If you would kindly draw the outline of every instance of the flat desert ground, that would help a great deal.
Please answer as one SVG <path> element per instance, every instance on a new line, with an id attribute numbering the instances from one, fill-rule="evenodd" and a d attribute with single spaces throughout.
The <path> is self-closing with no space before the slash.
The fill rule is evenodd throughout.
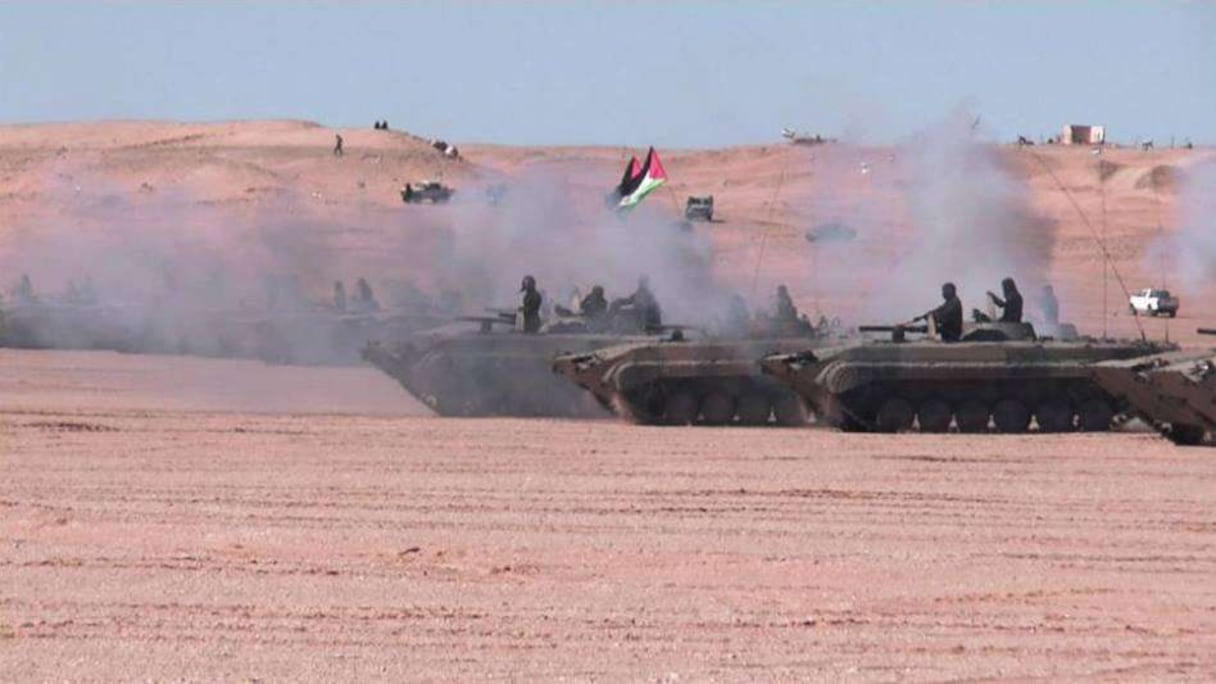
<path id="1" fill-rule="evenodd" d="M 819 429 L 644 428 L 612 421 L 438 419 L 371 368 L 270 366 L 254 361 L 73 351 L 0 351 L 0 681 L 365 681 L 440 680 L 695 681 L 1216 680 L 1216 461 L 1210 449 L 1180 449 L 1149 433 L 1050 436 L 858 435 Z M 167 212 L 193 248 L 258 254 L 236 229 L 279 211 L 290 212 L 302 242 L 323 234 L 334 262 L 306 261 L 322 294 L 332 278 L 426 268 L 424 244 L 445 228 L 443 207 L 400 205 L 399 183 L 434 174 L 468 188 L 521 174 L 564 177 L 565 187 L 595 197 L 619 175 L 621 149 L 460 146 L 466 162 L 449 161 L 406 133 L 348 130 L 345 158 L 330 155 L 333 130 L 296 121 L 226 124 L 76 124 L 0 127 L 0 286 L 24 270 L 48 292 L 128 240 L 113 219 L 129 218 L 150 249 L 141 221 Z M 786 281 L 803 310 L 862 313 L 896 259 L 920 234 L 899 192 L 916 178 L 872 182 L 897 151 L 772 146 L 672 152 L 665 157 L 675 193 L 715 192 L 722 220 L 706 227 L 716 280 L 746 288 Z M 995 150 L 1014 185 L 1046 223 L 1027 250 L 1061 293 L 1066 316 L 1088 331 L 1136 332 L 1113 285 L 1103 297 L 1101 258 L 1074 201 L 1092 218 L 1106 205 L 1110 257 L 1131 283 L 1155 284 L 1163 269 L 1153 247 L 1186 224 L 1185 199 L 1170 179 L 1213 156 L 1211 151 L 1109 149 L 1112 173 L 1100 188 L 1089 149 Z M 1149 320 L 1147 333 L 1197 343 L 1194 327 L 1216 321 L 1216 287 L 1168 272 L 1185 303 L 1179 320 Z M 808 252 L 804 230 L 837 219 L 862 227 L 847 272 Z M 937 273 L 912 298 L 934 303 Z M 231 219 L 221 226 L 191 221 L 195 214 Z"/>
<path id="2" fill-rule="evenodd" d="M 1150 434 L 997 437 L 848 435 L 817 429 L 645 428 L 603 421 L 441 419 L 408 404 L 393 383 L 364 368 L 283 369 L 254 362 L 72 352 L 0 351 L 0 670 L 8 681 L 217 681 L 454 680 L 677 681 L 1210 680 L 1216 676 L 1216 461 L 1206 449 L 1179 449 Z M 328 388 L 329 403 L 313 399 L 308 388 Z M 271 410 L 251 412 L 247 402 L 261 398 Z"/>

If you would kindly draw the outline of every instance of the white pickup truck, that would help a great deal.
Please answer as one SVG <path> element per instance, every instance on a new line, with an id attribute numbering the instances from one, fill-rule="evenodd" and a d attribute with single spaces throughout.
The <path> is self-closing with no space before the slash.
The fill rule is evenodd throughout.
<path id="1" fill-rule="evenodd" d="M 1172 318 L 1176 316 L 1180 301 L 1166 290 L 1158 289 L 1143 289 L 1131 295 L 1129 299 L 1129 308 L 1132 313 L 1138 313 L 1152 316 L 1165 315 Z"/>

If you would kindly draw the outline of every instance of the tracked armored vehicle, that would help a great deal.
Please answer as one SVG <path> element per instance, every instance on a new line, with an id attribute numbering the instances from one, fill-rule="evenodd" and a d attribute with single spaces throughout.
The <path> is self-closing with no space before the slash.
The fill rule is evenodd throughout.
<path id="1" fill-rule="evenodd" d="M 124 350 L 130 346 L 133 333 L 132 327 L 122 323 L 123 318 L 116 309 L 94 305 L 74 305 L 39 302 L 6 306 L 0 313 L 0 347 L 57 349 Z"/>
<path id="2" fill-rule="evenodd" d="M 648 342 L 658 338 L 637 329 L 611 325 L 590 328 L 577 316 L 562 317 L 544 328 L 539 334 L 525 334 L 516 329 L 515 312 L 502 312 L 493 317 L 468 317 L 464 322 L 413 335 L 397 343 L 371 343 L 363 348 L 362 358 L 398 381 L 406 391 L 440 415 L 462 417 L 508 416 L 529 417 L 605 417 L 609 414 L 587 395 L 551 372 L 553 357 L 565 353 L 584 353 L 625 341 Z"/>
<path id="3" fill-rule="evenodd" d="M 1093 367 L 1094 381 L 1117 401 L 1127 404 L 1134 413 L 1178 445 L 1201 445 L 1216 429 L 1216 350 L 1197 351 L 1173 351 L 1151 356 L 1099 363 Z M 1216 329 L 1199 329 L 1200 334 L 1216 335 Z"/>
<path id="4" fill-rule="evenodd" d="M 347 365 L 361 363 L 363 346 L 373 339 L 400 339 L 417 332 L 433 328 L 446 320 L 430 312 L 398 310 L 370 312 L 341 312 L 330 310 L 302 310 L 297 312 L 254 313 L 250 314 L 228 313 L 212 316 L 212 328 L 218 355 L 259 359 L 269 363 L 297 365 Z"/>
<path id="5" fill-rule="evenodd" d="M 1040 432 L 1100 431 L 1109 429 L 1114 419 L 1128 409 L 1093 380 L 1092 368 L 1096 363 L 1134 359 L 1178 349 L 1171 344 L 1083 339 L 1064 342 L 1037 338 L 1030 324 L 986 323 L 966 325 L 961 342 L 945 343 L 930 338 L 911 340 L 906 335 L 928 330 L 902 327 L 868 329 L 892 332 L 890 341 L 868 341 L 830 348 L 769 356 L 761 362 L 764 372 L 796 391 L 825 423 L 850 431 L 900 432 L 917 428 L 925 432 L 946 432 L 953 426 L 963 433 L 985 432 L 994 427 L 998 432 L 1021 433 L 1030 429 L 1033 421 Z"/>
<path id="6" fill-rule="evenodd" d="M 360 349 L 370 339 L 398 338 L 439 325 L 444 320 L 431 312 L 399 310 L 356 313 L 343 313 L 331 310 L 308 310 L 272 312 L 225 310 L 177 310 L 169 306 L 73 305 L 43 302 L 5 307 L 0 325 L 0 347 L 101 350 L 151 354 L 187 354 L 215 357 L 256 358 L 271 363 L 294 364 L 359 364 Z"/>
<path id="7" fill-rule="evenodd" d="M 761 373 L 756 361 L 767 354 L 788 353 L 827 343 L 827 331 L 806 330 L 798 334 L 787 330 L 787 336 L 773 334 L 737 339 L 682 340 L 679 336 L 656 342 L 621 344 L 589 352 L 562 355 L 554 360 L 553 370 L 589 392 L 600 405 L 629 420 L 645 424 L 688 425 L 768 425 L 795 426 L 807 424 L 808 415 L 804 402 L 789 388 Z"/>

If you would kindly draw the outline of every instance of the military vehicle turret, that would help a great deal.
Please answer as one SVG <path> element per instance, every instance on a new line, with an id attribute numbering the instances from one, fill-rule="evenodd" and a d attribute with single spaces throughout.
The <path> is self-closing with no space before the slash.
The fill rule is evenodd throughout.
<path id="1" fill-rule="evenodd" d="M 1135 414 L 1175 443 L 1181 445 L 1199 445 L 1216 430 L 1216 349 L 1194 351 L 1173 351 L 1146 357 L 1098 363 L 1093 368 L 1095 382 L 1118 401 L 1125 402 Z M 1216 335 L 1216 329 L 1198 329 L 1201 334 Z"/>
<path id="2" fill-rule="evenodd" d="M 962 341 L 947 344 L 931 338 L 912 340 L 907 336 L 931 333 L 928 329 L 896 326 L 861 330 L 891 332 L 890 341 L 867 341 L 829 348 L 768 356 L 761 362 L 764 372 L 796 391 L 824 422 L 845 430 L 889 432 L 905 431 L 917 427 L 924 432 L 946 432 L 953 424 L 961 432 L 987 432 L 991 427 L 1006 433 L 1026 433 L 1034 420 L 1040 432 L 1108 430 L 1116 416 L 1127 409 L 1095 383 L 1091 369 L 1094 363 L 1140 358 L 1175 349 L 1174 345 L 1145 342 L 1084 339 L 1061 341 L 1038 338 L 1029 323 L 981 323 L 965 325 Z"/>
<path id="3" fill-rule="evenodd" d="M 804 403 L 793 391 L 761 373 L 756 361 L 767 354 L 786 353 L 826 344 L 839 328 L 816 328 L 802 322 L 765 331 L 752 331 L 746 338 L 686 340 L 681 334 L 659 341 L 621 344 L 588 352 L 562 355 L 554 360 L 553 370 L 590 392 L 600 405 L 629 420 L 645 424 L 688 425 L 769 425 L 794 426 L 807 424 L 808 416 Z"/>
<path id="4" fill-rule="evenodd" d="M 389 343 L 375 342 L 363 347 L 362 358 L 398 381 L 406 391 L 440 415 L 463 417 L 494 416 L 545 417 L 606 417 L 608 413 L 583 392 L 549 371 L 554 357 L 564 353 L 582 353 L 626 341 L 652 341 L 658 337 L 620 320 L 591 324 L 577 316 L 557 316 L 537 334 L 524 334 L 514 312 L 504 311 L 491 316 L 475 317 Z"/>

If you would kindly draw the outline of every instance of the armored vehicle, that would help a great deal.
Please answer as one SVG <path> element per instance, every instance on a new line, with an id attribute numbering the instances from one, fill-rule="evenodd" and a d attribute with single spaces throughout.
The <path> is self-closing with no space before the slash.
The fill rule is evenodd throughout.
<path id="1" fill-rule="evenodd" d="M 437 181 L 428 180 L 420 182 L 406 184 L 401 191 L 402 201 L 406 203 L 416 203 L 426 201 L 434 203 L 445 203 L 450 200 L 456 190 Z"/>
<path id="2" fill-rule="evenodd" d="M 38 303 L 6 307 L 0 327 L 0 346 L 26 348 L 109 350 L 129 353 L 184 354 L 218 357 L 255 358 L 272 363 L 297 364 L 358 364 L 361 347 L 370 339 L 397 338 L 438 325 L 445 320 L 429 313 L 410 311 L 343 313 L 331 310 L 267 311 L 207 310 L 175 310 L 171 307 L 80 305 Z"/>
<path id="3" fill-rule="evenodd" d="M 993 425 L 998 432 L 1025 433 L 1035 421 L 1040 432 L 1108 430 L 1116 416 L 1127 409 L 1094 382 L 1091 368 L 1094 363 L 1139 358 L 1175 349 L 1172 344 L 1084 339 L 1061 341 L 1038 339 L 1029 323 L 985 323 L 965 325 L 962 341 L 947 343 L 928 338 L 911 341 L 906 335 L 929 332 L 925 328 L 895 327 L 861 328 L 865 331 L 891 332 L 891 341 L 866 341 L 837 347 L 768 356 L 761 362 L 764 372 L 797 391 L 822 421 L 845 430 L 889 432 L 908 431 L 915 426 L 925 432 L 946 432 L 953 424 L 961 432 L 986 432 Z"/>
<path id="4" fill-rule="evenodd" d="M 399 339 L 441 324 L 446 320 L 431 312 L 396 310 L 369 312 L 344 312 L 322 309 L 313 310 L 249 313 L 230 312 L 211 316 L 214 355 L 259 359 L 269 363 L 300 365 L 344 365 L 361 363 L 361 348 L 372 339 Z M 192 352 L 209 355 L 203 347 Z"/>
<path id="5" fill-rule="evenodd" d="M 131 326 L 124 324 L 123 313 L 112 307 L 37 302 L 6 305 L 0 315 L 0 346 L 22 348 L 88 349 L 123 350 L 130 346 L 133 332 Z"/>
<path id="6" fill-rule="evenodd" d="M 754 426 L 772 424 L 791 426 L 807 424 L 808 416 L 804 402 L 790 389 L 761 373 L 756 361 L 768 354 L 787 353 L 827 343 L 829 331 L 796 325 L 787 330 L 774 330 L 738 339 L 705 339 L 689 341 L 677 334 L 661 341 L 621 344 L 588 352 L 562 355 L 554 360 L 553 370 L 590 392 L 600 405 L 627 419 L 646 424 L 686 425 L 693 424 Z"/>
<path id="7" fill-rule="evenodd" d="M 589 326 L 578 316 L 559 317 L 536 334 L 524 334 L 517 328 L 515 312 L 499 312 L 497 316 L 475 317 L 412 336 L 395 343 L 369 343 L 362 351 L 363 358 L 398 381 L 407 392 L 442 416 L 603 417 L 609 415 L 587 395 L 549 371 L 554 357 L 562 353 L 584 353 L 628 340 L 651 341 L 657 336 L 616 325 Z M 469 323 L 479 324 L 471 329 Z"/>
<path id="8" fill-rule="evenodd" d="M 713 222 L 714 198 L 711 194 L 707 196 L 688 196 L 684 212 L 685 221 L 700 221 Z"/>
<path id="9" fill-rule="evenodd" d="M 1104 362 L 1093 366 L 1094 381 L 1104 390 L 1118 401 L 1127 403 L 1134 413 L 1175 443 L 1182 445 L 1197 445 L 1216 430 L 1216 350 L 1173 351 L 1146 357 Z M 1216 335 L 1216 329 L 1199 329 L 1200 334 Z"/>

